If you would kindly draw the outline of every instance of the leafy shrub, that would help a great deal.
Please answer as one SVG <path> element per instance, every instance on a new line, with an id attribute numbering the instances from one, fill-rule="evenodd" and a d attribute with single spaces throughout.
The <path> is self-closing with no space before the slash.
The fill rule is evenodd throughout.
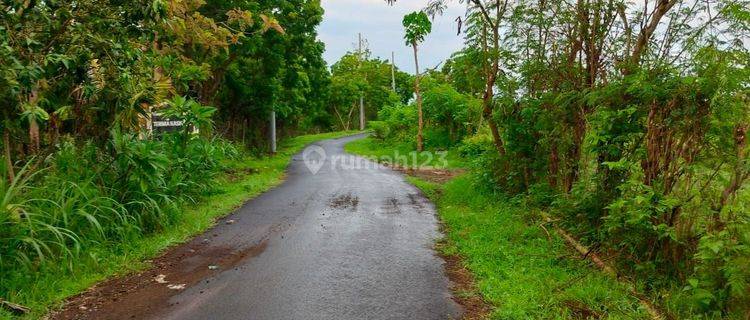
<path id="1" fill-rule="evenodd" d="M 424 115 L 427 122 L 427 128 L 440 129 L 447 135 L 450 143 L 446 143 L 442 141 L 436 142 L 433 144 L 444 146 L 451 145 L 469 135 L 475 132 L 475 128 L 473 123 L 481 117 L 481 100 L 470 95 L 460 93 L 449 84 L 430 83 L 435 81 L 428 78 L 426 82 L 424 95 Z M 429 139 L 425 138 L 425 143 L 430 144 Z"/>
<path id="2" fill-rule="evenodd" d="M 528 199 L 529 203 L 537 207 L 548 207 L 554 202 L 558 195 L 558 191 L 553 188 L 546 183 L 539 183 L 533 185 L 529 187 L 528 194 Z"/>
<path id="3" fill-rule="evenodd" d="M 414 142 L 416 138 L 416 125 L 418 118 L 416 107 L 412 105 L 394 104 L 394 105 L 383 107 L 378 114 L 378 119 L 383 122 L 388 129 L 387 134 L 383 139 L 399 142 Z"/>
<path id="4" fill-rule="evenodd" d="M 458 149 L 462 157 L 471 158 L 480 156 L 486 153 L 492 149 L 492 137 L 488 134 L 484 133 L 480 133 L 475 135 L 467 137 L 464 139 Z"/>
<path id="5" fill-rule="evenodd" d="M 440 128 L 431 127 L 427 127 L 424 131 L 424 144 L 425 148 L 432 150 L 446 150 L 453 147 L 454 143 L 453 139 L 449 130 L 444 129 Z"/>
<path id="6" fill-rule="evenodd" d="M 466 136 L 475 132 L 477 128 L 471 123 L 481 117 L 481 100 L 458 92 L 449 85 L 444 83 L 439 83 L 434 79 L 427 76 L 424 80 L 424 136 L 425 147 L 429 149 L 445 150 L 454 147 Z M 394 104 L 382 108 L 378 114 L 378 121 L 371 125 L 375 133 L 376 138 L 393 142 L 409 143 L 416 145 L 416 125 L 418 121 L 418 113 L 415 105 Z"/>
<path id="7" fill-rule="evenodd" d="M 368 124 L 371 130 L 372 128 L 373 132 L 373 135 L 376 139 L 383 140 L 390 136 L 390 128 L 386 122 L 382 121 L 370 121 Z"/>

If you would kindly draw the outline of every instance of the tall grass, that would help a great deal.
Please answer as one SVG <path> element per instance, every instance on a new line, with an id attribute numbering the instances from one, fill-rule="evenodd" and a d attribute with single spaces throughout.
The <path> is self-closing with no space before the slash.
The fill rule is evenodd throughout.
<path id="1" fill-rule="evenodd" d="M 13 295 L 11 284 L 21 281 L 40 268 L 52 266 L 72 266 L 79 259 L 93 253 L 92 248 L 109 247 L 159 231 L 171 225 L 180 214 L 179 206 L 211 191 L 213 178 L 221 170 L 223 160 L 238 156 L 238 149 L 226 142 L 195 137 L 184 142 L 182 137 L 167 135 L 157 140 L 141 140 L 133 135 L 113 132 L 111 142 L 103 148 L 90 143 L 77 145 L 71 140 L 61 143 L 55 152 L 42 159 L 32 159 L 18 173 L 14 181 L 10 181 L 6 168 L 0 169 L 4 177 L 0 183 L 0 254 L 0 298 Z"/>

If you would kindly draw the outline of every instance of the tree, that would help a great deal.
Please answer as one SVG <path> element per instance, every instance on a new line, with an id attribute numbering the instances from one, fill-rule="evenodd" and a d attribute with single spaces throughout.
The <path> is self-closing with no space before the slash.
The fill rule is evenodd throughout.
<path id="1" fill-rule="evenodd" d="M 322 21 L 323 11 L 318 1 L 289 0 L 279 1 L 268 0 L 249 2 L 241 0 L 212 1 L 208 5 L 213 16 L 220 17 L 225 10 L 236 6 L 274 15 L 286 33 L 268 32 L 249 37 L 237 45 L 237 57 L 228 66 L 223 78 L 223 85 L 217 94 L 214 105 L 219 108 L 217 127 L 222 127 L 227 136 L 253 146 L 265 144 L 271 109 L 276 112 L 278 127 L 281 134 L 302 130 L 328 129 L 333 121 L 332 114 L 328 114 L 327 104 L 330 76 L 322 56 L 324 45 L 317 39 L 316 26 Z"/>
<path id="2" fill-rule="evenodd" d="M 512 3 L 508 0 L 468 0 L 459 2 L 467 3 L 468 13 L 468 23 L 475 26 L 475 32 L 468 34 L 468 42 L 481 49 L 481 61 L 477 61 L 484 69 L 485 86 L 483 96 L 483 114 L 489 125 L 495 147 L 500 155 L 505 155 L 505 150 L 500 131 L 494 119 L 495 89 L 499 77 L 505 74 L 501 68 L 507 57 L 501 47 L 503 30 L 513 28 L 508 28 L 509 17 L 508 13 L 513 12 Z M 448 0 L 435 0 L 429 2 L 426 11 L 431 14 L 442 14 Z M 387 3 L 392 4 L 396 2 L 395 0 L 386 0 Z"/>
<path id="3" fill-rule="evenodd" d="M 405 29 L 405 36 L 406 44 L 412 46 L 414 54 L 415 64 L 415 81 L 414 83 L 418 113 L 417 151 L 422 152 L 424 147 L 423 136 L 423 125 L 424 127 L 422 104 L 422 98 L 420 90 L 420 73 L 418 55 L 418 45 L 424 41 L 425 36 L 431 32 L 432 28 L 432 24 L 427 14 L 422 11 L 418 11 L 406 15 L 403 20 L 403 25 Z"/>
<path id="4" fill-rule="evenodd" d="M 388 61 L 372 57 L 367 49 L 362 54 L 352 53 L 347 53 L 331 67 L 331 82 L 329 100 L 330 113 L 336 116 L 339 128 L 345 129 L 350 127 L 351 118 L 359 101 L 360 94 L 363 94 L 367 109 L 366 117 L 371 119 L 377 116 L 379 111 L 384 107 L 400 103 L 406 103 L 413 95 L 411 75 L 396 69 L 396 81 L 397 93 L 391 89 L 391 67 Z"/>

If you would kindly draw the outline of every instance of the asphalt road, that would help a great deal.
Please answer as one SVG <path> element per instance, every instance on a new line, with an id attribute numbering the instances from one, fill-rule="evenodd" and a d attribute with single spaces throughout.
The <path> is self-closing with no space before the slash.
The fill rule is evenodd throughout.
<path id="1" fill-rule="evenodd" d="M 214 234 L 210 239 L 195 239 L 215 248 L 231 248 L 252 252 L 229 268 L 223 268 L 212 273 L 168 298 L 167 303 L 160 306 L 149 306 L 148 318 L 165 319 L 452 319 L 461 317 L 462 309 L 452 299 L 442 261 L 433 250 L 434 241 L 440 236 L 433 206 L 416 188 L 407 183 L 401 174 L 344 153 L 343 146 L 362 135 L 318 142 L 296 156 L 289 167 L 287 182 L 247 203 L 228 219 L 232 224 L 222 224 L 208 233 Z M 306 164 L 305 158 L 314 165 L 312 169 L 320 168 L 314 175 Z M 126 295 L 117 303 L 127 306 L 129 301 Z M 359 167 L 352 159 L 358 159 Z"/>

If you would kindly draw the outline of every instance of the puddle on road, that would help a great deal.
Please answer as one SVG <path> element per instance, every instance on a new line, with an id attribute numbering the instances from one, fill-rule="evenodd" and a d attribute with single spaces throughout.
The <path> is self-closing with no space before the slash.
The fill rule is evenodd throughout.
<path id="1" fill-rule="evenodd" d="M 344 209 L 350 209 L 355 212 L 359 204 L 359 198 L 350 194 L 339 195 L 333 198 L 329 203 L 329 205 L 331 208 L 343 210 Z"/>

